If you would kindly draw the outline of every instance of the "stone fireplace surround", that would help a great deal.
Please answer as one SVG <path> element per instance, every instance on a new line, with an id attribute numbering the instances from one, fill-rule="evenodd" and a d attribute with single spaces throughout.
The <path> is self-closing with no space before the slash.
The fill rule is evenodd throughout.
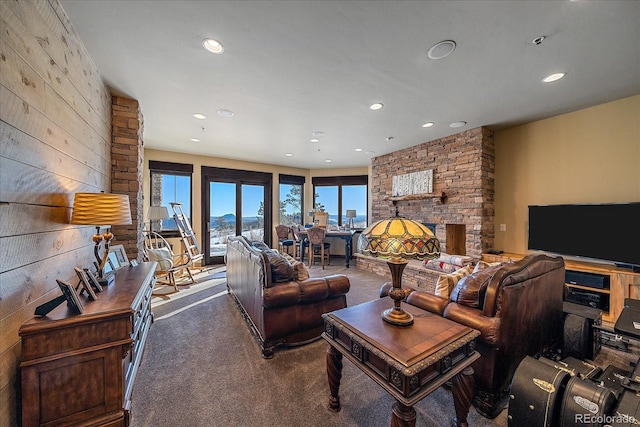
<path id="1" fill-rule="evenodd" d="M 423 223 L 436 223 L 436 235 L 440 241 L 442 251 L 451 254 L 467 255 L 479 260 L 482 253 L 494 247 L 494 188 L 495 148 L 493 131 L 480 127 L 404 149 L 372 159 L 370 183 L 372 209 L 370 223 L 393 216 L 395 212 L 391 197 L 393 176 L 425 170 L 433 169 L 433 193 L 426 195 L 406 196 L 396 201 L 401 216 Z M 443 192 L 448 196 L 444 200 L 440 198 Z M 464 238 L 458 238 L 457 233 L 464 233 Z"/>

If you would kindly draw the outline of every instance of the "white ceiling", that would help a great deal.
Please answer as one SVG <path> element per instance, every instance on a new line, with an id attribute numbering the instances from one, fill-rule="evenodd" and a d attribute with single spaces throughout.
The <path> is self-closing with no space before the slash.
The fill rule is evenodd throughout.
<path id="1" fill-rule="evenodd" d="M 498 130 L 640 93 L 640 2 L 632 1 L 141 1 L 60 0 L 111 91 L 139 100 L 143 115 L 145 147 L 306 168 L 367 166 L 374 157 L 482 125 Z M 430 46 L 447 39 L 456 41 L 457 49 L 447 58 L 435 61 L 426 57 Z M 220 40 L 226 51 L 220 56 L 203 50 L 201 41 L 208 36 Z M 564 79 L 548 84 L 540 82 L 545 76 L 559 71 L 568 73 Z M 233 110 L 234 118 L 219 117 L 218 109 Z M 314 131 L 325 132 L 318 143 L 309 142 Z M 448 125 L 455 121 L 467 121 L 465 128 L 452 129 Z M 378 100 L 385 108 L 373 112 L 367 107 Z M 534 45 L 533 38 L 547 36 L 542 44 Z M 204 121 L 193 118 L 194 112 L 208 116 Z M 436 123 L 431 129 L 420 126 L 429 120 Z"/>

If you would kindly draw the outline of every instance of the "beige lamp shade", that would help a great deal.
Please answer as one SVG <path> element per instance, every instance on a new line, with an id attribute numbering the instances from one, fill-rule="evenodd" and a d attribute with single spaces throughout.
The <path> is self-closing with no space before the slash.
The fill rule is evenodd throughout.
<path id="1" fill-rule="evenodd" d="M 440 257 L 440 242 L 430 230 L 424 224 L 398 216 L 378 221 L 365 229 L 360 236 L 358 242 L 358 250 L 365 255 L 387 258 L 401 258 L 405 259 L 414 258 L 422 260 L 427 259 L 434 259 Z"/>
<path id="2" fill-rule="evenodd" d="M 147 212 L 147 214 L 148 220 L 153 221 L 168 219 L 170 218 L 167 207 L 165 206 L 150 206 Z"/>
<path id="3" fill-rule="evenodd" d="M 354 218 L 358 215 L 356 215 L 356 210 L 352 210 L 348 209 L 347 211 L 346 209 L 346 217 L 349 218 Z"/>
<path id="4" fill-rule="evenodd" d="M 128 195 L 115 194 L 109 193 L 76 193 L 74 197 L 74 201 L 71 222 L 73 224 L 98 226 L 99 225 L 124 225 L 131 224 L 132 222 Z"/>

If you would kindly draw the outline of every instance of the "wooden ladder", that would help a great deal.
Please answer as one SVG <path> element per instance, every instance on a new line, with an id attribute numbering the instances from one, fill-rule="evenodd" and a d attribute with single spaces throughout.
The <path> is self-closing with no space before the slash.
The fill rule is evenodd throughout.
<path id="1" fill-rule="evenodd" d="M 191 273 L 188 269 L 193 268 L 199 268 L 201 271 L 204 267 L 201 265 L 196 267 L 195 263 L 202 262 L 204 255 L 200 249 L 194 233 L 188 218 L 185 215 L 182 208 L 182 204 L 177 202 L 170 202 L 174 215 L 174 219 L 181 236 L 182 243 L 185 249 L 185 253 L 189 260 L 187 268 L 188 273 L 192 277 Z"/>

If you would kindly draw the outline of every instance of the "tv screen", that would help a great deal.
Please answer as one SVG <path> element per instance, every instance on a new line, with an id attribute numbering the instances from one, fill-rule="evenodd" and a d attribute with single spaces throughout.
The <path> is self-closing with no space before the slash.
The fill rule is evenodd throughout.
<path id="1" fill-rule="evenodd" d="M 561 205 L 529 206 L 528 249 L 539 250 L 569 256 L 583 257 L 613 262 L 619 264 L 629 264 L 640 267 L 640 202 L 608 204 L 569 204 Z"/>

